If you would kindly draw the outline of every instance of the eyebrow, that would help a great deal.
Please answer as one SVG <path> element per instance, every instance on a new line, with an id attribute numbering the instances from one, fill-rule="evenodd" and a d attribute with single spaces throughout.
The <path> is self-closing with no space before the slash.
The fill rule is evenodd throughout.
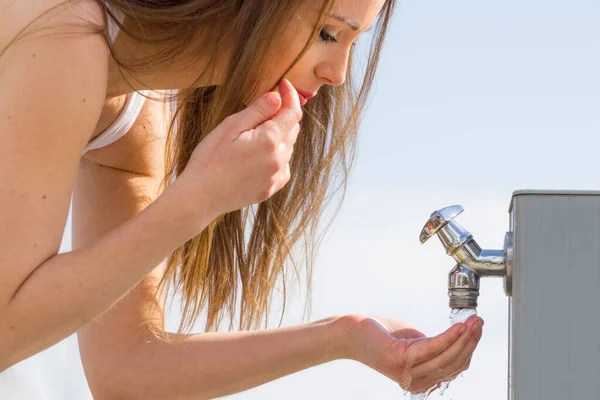
<path id="1" fill-rule="evenodd" d="M 349 26 L 352 30 L 357 31 L 361 30 L 359 25 L 348 18 L 344 16 L 337 15 L 332 13 L 333 14 L 329 14 L 329 16 Z"/>

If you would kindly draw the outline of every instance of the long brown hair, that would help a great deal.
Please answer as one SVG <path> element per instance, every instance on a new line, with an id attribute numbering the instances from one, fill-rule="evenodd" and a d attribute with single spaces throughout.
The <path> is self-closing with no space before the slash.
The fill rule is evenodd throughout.
<path id="1" fill-rule="evenodd" d="M 310 291 L 312 268 L 321 238 L 318 234 L 319 222 L 324 205 L 341 188 L 343 197 L 349 172 L 354 162 L 360 115 L 372 83 L 384 37 L 394 6 L 394 0 L 386 2 L 378 20 L 364 78 L 356 92 L 350 62 L 345 83 L 338 87 L 322 87 L 318 96 L 305 106 L 302 126 L 290 164 L 291 178 L 287 185 L 265 202 L 220 216 L 199 235 L 174 251 L 167 261 L 167 266 L 157 291 L 168 291 L 169 286 L 181 292 L 183 314 L 179 332 L 189 331 L 205 307 L 207 312 L 205 330 L 216 330 L 226 314 L 229 318 L 229 330 L 234 328 L 233 322 L 239 306 L 239 329 L 254 329 L 264 320 L 266 326 L 274 289 L 279 280 L 282 285 L 283 303 L 282 316 L 285 311 L 286 287 L 286 261 L 290 262 L 298 279 L 299 264 L 292 254 L 295 246 L 302 238 L 307 283 Z M 281 37 L 303 0 L 235 0 L 155 1 L 108 0 L 111 4 L 142 23 L 160 23 L 171 24 L 163 30 L 173 33 L 165 48 L 175 54 L 183 50 L 181 46 L 192 41 L 194 33 L 210 25 L 217 48 L 219 38 L 230 38 L 232 30 L 236 36 L 223 85 L 180 91 L 177 99 L 176 130 L 173 123 L 168 133 L 166 159 L 167 173 L 163 182 L 164 189 L 184 169 L 195 146 L 226 117 L 241 110 L 256 93 L 261 76 L 278 43 L 270 38 Z M 319 15 L 304 50 L 296 57 L 297 61 L 317 36 L 330 10 L 332 0 L 321 0 Z M 335 176 L 339 177 L 335 187 L 330 187 Z M 222 22 L 218 27 L 214 23 L 215 18 Z"/>
<path id="2" fill-rule="evenodd" d="M 352 49 L 345 84 L 335 87 L 325 85 L 305 107 L 301 128 L 290 163 L 291 177 L 287 185 L 265 202 L 220 216 L 199 235 L 185 243 L 168 257 L 166 269 L 157 289 L 156 296 L 166 295 L 171 289 L 181 291 L 183 314 L 179 332 L 189 332 L 203 309 L 207 309 L 206 330 L 217 330 L 225 315 L 229 316 L 229 329 L 233 329 L 235 315 L 239 312 L 238 329 L 256 329 L 264 319 L 266 327 L 274 289 L 281 280 L 284 316 L 287 290 L 286 263 L 291 263 L 297 279 L 301 279 L 299 263 L 292 252 L 299 244 L 305 265 L 307 293 L 310 297 L 312 269 L 324 231 L 318 232 L 323 208 L 337 195 L 343 200 L 349 173 L 354 163 L 360 116 L 372 84 L 382 45 L 396 0 L 386 0 L 376 23 L 365 72 L 360 82 L 353 82 Z M 161 187 L 162 191 L 184 170 L 193 150 L 224 118 L 241 110 L 257 93 L 261 79 L 280 43 L 274 38 L 281 38 L 302 5 L 306 5 L 308 0 L 96 0 L 123 31 L 140 42 L 158 44 L 162 50 L 149 58 L 122 61 L 111 49 L 111 56 L 122 69 L 134 73 L 145 68 L 171 68 L 171 60 L 185 51 L 210 48 L 215 61 L 225 41 L 233 45 L 222 85 L 209 87 L 182 89 L 177 92 L 177 108 L 168 131 L 165 158 L 166 172 Z M 329 13 L 333 0 L 310 0 L 320 10 L 313 23 L 314 28 L 304 47 L 282 77 L 304 53 L 318 35 Z M 136 29 L 129 30 L 110 11 L 114 7 L 146 29 L 165 33 L 159 38 L 148 39 Z M 93 31 L 103 33 L 110 47 L 111 43 L 104 29 Z"/>

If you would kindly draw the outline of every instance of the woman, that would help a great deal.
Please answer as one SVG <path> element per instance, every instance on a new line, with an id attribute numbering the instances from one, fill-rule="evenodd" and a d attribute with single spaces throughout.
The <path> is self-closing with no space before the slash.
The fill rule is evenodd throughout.
<path id="1" fill-rule="evenodd" d="M 453 378 L 466 368 L 481 335 L 483 321 L 476 316 L 431 339 L 402 322 L 356 315 L 333 317 L 300 326 L 258 331 L 278 279 L 285 283 L 284 266 L 297 242 L 304 237 L 310 277 L 311 250 L 321 207 L 329 194 L 330 178 L 340 169 L 343 183 L 351 164 L 360 110 L 366 98 L 395 0 L 220 0 L 154 1 L 130 0 L 0 1 L 0 128 L 0 269 L 0 371 L 79 330 L 81 354 L 90 388 L 96 398 L 211 398 L 241 391 L 306 368 L 340 358 L 355 359 L 389 377 L 411 392 L 421 392 Z M 376 27 L 370 61 L 358 95 L 354 96 L 351 68 L 354 41 L 372 25 Z M 178 334 L 164 332 L 164 294 L 171 283 L 181 290 L 185 310 Z M 202 308 L 207 312 L 206 331 L 216 330 L 225 314 L 233 317 L 239 306 L 239 332 L 187 334 Z M 57 255 L 72 193 L 73 197 L 73 251 Z M 169 106 L 173 89 L 177 90 L 176 124 L 170 124 Z"/>

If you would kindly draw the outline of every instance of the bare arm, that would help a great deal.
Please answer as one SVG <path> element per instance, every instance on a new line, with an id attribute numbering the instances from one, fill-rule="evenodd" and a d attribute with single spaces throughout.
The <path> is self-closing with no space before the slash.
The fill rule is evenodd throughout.
<path id="1" fill-rule="evenodd" d="M 196 233 L 195 229 L 207 221 L 195 221 L 196 227 L 189 229 L 189 216 L 172 193 L 165 193 L 151 207 L 120 226 L 115 226 L 92 243 L 73 252 L 62 254 L 58 253 L 81 153 L 93 131 L 105 99 L 108 53 L 104 42 L 99 35 L 55 35 L 46 30 L 18 43 L 6 51 L 0 60 L 0 371 L 68 336 L 106 309 L 140 281 L 159 262 L 171 251 Z M 27 7 L 51 6 L 50 2 L 38 0 L 30 2 L 4 2 L 0 25 L 0 48 L 4 47 L 19 26 L 12 23 L 28 13 Z M 60 15 L 66 22 L 80 22 L 79 17 L 90 16 L 84 11 L 75 20 L 72 13 Z M 31 18 L 42 10 L 36 9 Z"/>
<path id="2" fill-rule="evenodd" d="M 149 333 L 132 334 L 130 329 L 118 332 L 115 324 L 106 321 L 112 318 L 118 319 L 115 315 L 103 317 L 94 324 L 104 325 L 100 327 L 88 326 L 80 335 L 80 345 L 87 378 L 95 398 L 99 400 L 114 399 L 206 399 L 220 397 L 249 389 L 310 367 L 342 358 L 341 340 L 336 340 L 341 334 L 340 320 L 332 318 L 298 326 L 259 331 L 243 332 L 209 333 L 189 335 L 179 343 L 160 340 Z"/>
<path id="3" fill-rule="evenodd" d="M 441 335 L 428 339 L 406 324 L 351 315 L 331 318 L 300 326 L 251 332 L 206 333 L 183 336 L 180 341 L 159 338 L 152 333 L 160 326 L 161 301 L 154 298 L 154 291 L 162 271 L 158 267 L 113 307 L 79 332 L 79 345 L 86 376 L 94 397 L 99 400 L 134 399 L 203 399 L 219 397 L 248 389 L 313 366 L 342 358 L 353 359 L 373 368 L 409 389 L 425 390 L 442 381 L 450 379 L 465 369 L 481 333 L 471 320 L 469 330 L 459 332 L 460 326 L 456 325 Z M 74 246 L 85 246 L 144 207 L 153 192 L 155 179 L 150 177 L 140 178 L 135 186 L 125 173 L 91 164 L 80 176 L 76 192 L 85 200 L 78 203 L 73 235 Z M 156 304 L 152 311 L 148 304 Z"/>
<path id="4" fill-rule="evenodd" d="M 154 303 L 161 307 L 161 302 L 154 298 L 154 290 L 163 270 L 158 266 L 151 274 L 107 312 L 79 332 L 80 349 L 87 378 L 96 399 L 149 399 L 186 398 L 201 399 L 217 397 L 245 390 L 312 366 L 330 361 L 339 357 L 338 340 L 331 340 L 338 336 L 340 330 L 335 318 L 295 327 L 256 332 L 212 333 L 185 336 L 181 342 L 159 339 L 147 329 L 147 323 L 159 323 L 160 308 L 149 314 L 147 304 Z M 132 166 L 127 164 L 131 154 L 136 154 L 138 165 L 145 165 L 137 176 L 92 162 L 82 164 L 76 185 L 73 216 L 73 248 L 83 247 L 94 242 L 141 211 L 155 198 L 161 171 L 156 165 L 162 160 L 163 145 L 161 141 L 152 139 L 153 127 L 143 121 L 158 120 L 150 115 L 154 106 L 150 103 L 145 107 L 139 120 L 125 137 L 104 150 L 104 154 L 98 154 L 102 149 L 90 156 L 97 162 L 105 162 L 131 171 Z M 145 251 L 149 243 L 140 247 L 138 251 Z M 149 143 L 140 149 L 141 142 Z M 148 170 L 152 166 L 155 172 Z"/>

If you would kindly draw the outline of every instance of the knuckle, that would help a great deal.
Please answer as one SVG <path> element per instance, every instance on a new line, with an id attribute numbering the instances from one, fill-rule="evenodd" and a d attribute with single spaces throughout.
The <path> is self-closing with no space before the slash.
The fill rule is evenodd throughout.
<path id="1" fill-rule="evenodd" d="M 296 121 L 300 121 L 302 119 L 303 115 L 302 111 L 299 109 L 290 109 L 290 115 L 292 119 Z"/>
<path id="2" fill-rule="evenodd" d="M 272 176 L 279 172 L 281 168 L 280 162 L 276 158 L 272 158 L 268 164 L 268 171 L 271 176 Z"/>
<path id="3" fill-rule="evenodd" d="M 463 366 L 461 370 L 464 371 L 465 371 L 470 368 L 471 360 L 472 359 L 468 359 Z"/>
<path id="4" fill-rule="evenodd" d="M 296 125 L 292 130 L 289 136 L 288 140 L 292 145 L 295 144 L 298 136 L 299 132 L 300 129 L 298 124 L 296 124 Z"/>
<path id="5" fill-rule="evenodd" d="M 289 154 L 290 152 L 290 145 L 284 141 L 277 144 L 277 153 L 282 155 L 285 156 Z"/>
<path id="6" fill-rule="evenodd" d="M 278 127 L 277 123 L 272 120 L 269 120 L 263 123 L 263 125 L 264 129 L 270 132 L 276 132 L 278 131 Z"/>
<path id="7" fill-rule="evenodd" d="M 398 383 L 403 389 L 408 391 L 412 389 L 414 384 L 412 377 L 410 374 L 402 374 L 398 380 L 397 381 Z"/>
<path id="8" fill-rule="evenodd" d="M 271 190 L 270 188 L 262 190 L 259 194 L 259 202 L 262 202 L 268 200 L 271 196 Z"/>
<path id="9" fill-rule="evenodd" d="M 278 180 L 278 176 L 275 172 L 274 174 L 271 174 L 268 180 L 269 187 L 271 187 L 277 184 Z"/>
<path id="10" fill-rule="evenodd" d="M 276 174 L 271 176 L 270 183 L 271 190 L 274 192 L 278 191 L 277 190 L 276 188 L 281 184 L 281 175 Z"/>
<path id="11" fill-rule="evenodd" d="M 278 145 L 277 141 L 270 135 L 266 135 L 265 137 L 264 144 L 266 151 L 270 153 L 275 153 L 277 149 Z"/>
<path id="12" fill-rule="evenodd" d="M 417 362 L 417 356 L 418 355 L 413 352 L 409 351 L 405 351 L 402 353 L 402 357 L 401 359 L 403 363 L 407 368 L 412 369 L 412 368 Z"/>

